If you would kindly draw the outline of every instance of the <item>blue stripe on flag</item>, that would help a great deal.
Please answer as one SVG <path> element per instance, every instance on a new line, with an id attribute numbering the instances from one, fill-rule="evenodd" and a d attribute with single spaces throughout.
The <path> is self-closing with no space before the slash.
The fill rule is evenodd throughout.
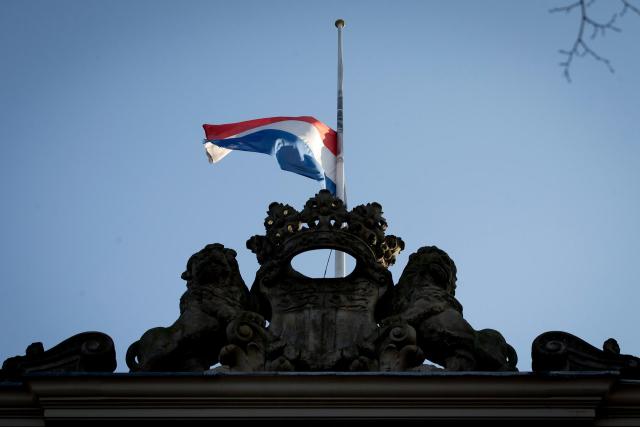
<path id="1" fill-rule="evenodd" d="M 227 149 L 268 154 L 276 157 L 281 169 L 299 174 L 318 181 L 325 181 L 325 186 L 335 195 L 336 184 L 325 176 L 324 170 L 320 164 L 313 156 L 312 152 L 305 142 L 293 134 L 285 131 L 273 129 L 265 129 L 236 138 L 229 138 L 217 140 L 206 140 L 213 144 Z"/>
<path id="2" fill-rule="evenodd" d="M 333 195 L 336 195 L 336 190 L 337 188 L 335 183 L 325 175 L 324 179 L 325 181 L 325 188 L 330 191 Z"/>

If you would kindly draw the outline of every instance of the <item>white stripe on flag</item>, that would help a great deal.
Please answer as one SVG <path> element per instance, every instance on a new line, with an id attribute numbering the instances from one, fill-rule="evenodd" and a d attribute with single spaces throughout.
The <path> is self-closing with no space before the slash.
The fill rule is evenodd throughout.
<path id="1" fill-rule="evenodd" d="M 233 138 L 237 138 L 263 130 L 271 129 L 284 131 L 295 135 L 305 142 L 312 152 L 313 156 L 322 166 L 327 177 L 335 182 L 336 176 L 336 156 L 325 146 L 320 133 L 316 127 L 310 123 L 304 121 L 292 120 L 286 120 L 265 125 L 253 128 L 228 137 L 223 139 Z M 204 145 L 210 162 L 215 163 L 219 161 L 233 150 L 226 149 L 208 142 Z"/>

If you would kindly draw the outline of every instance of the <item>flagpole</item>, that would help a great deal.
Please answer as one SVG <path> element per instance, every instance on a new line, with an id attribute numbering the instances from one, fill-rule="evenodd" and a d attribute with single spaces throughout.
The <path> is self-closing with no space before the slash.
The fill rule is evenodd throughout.
<path id="1" fill-rule="evenodd" d="M 342 29 L 346 25 L 343 19 L 337 19 L 335 25 L 338 30 L 338 74 L 337 97 L 337 147 L 336 170 L 336 196 L 346 204 L 345 196 L 344 175 L 343 140 L 343 73 L 342 50 Z M 345 253 L 336 250 L 335 255 L 335 277 L 339 278 L 345 276 Z"/>

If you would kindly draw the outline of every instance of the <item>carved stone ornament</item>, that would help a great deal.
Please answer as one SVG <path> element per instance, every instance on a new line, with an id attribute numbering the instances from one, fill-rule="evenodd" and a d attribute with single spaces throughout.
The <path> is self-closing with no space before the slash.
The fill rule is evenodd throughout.
<path id="1" fill-rule="evenodd" d="M 620 348 L 616 340 L 612 338 L 605 340 L 602 351 L 581 339 L 569 333 L 557 331 L 551 331 L 539 335 L 532 344 L 532 368 L 534 372 L 557 371 L 618 371 L 622 377 L 640 379 L 640 358 L 629 355 L 620 354 Z"/>
<path id="2" fill-rule="evenodd" d="M 85 332 L 73 336 L 69 338 L 50 349 L 45 351 L 42 342 L 33 343 L 27 347 L 25 356 L 17 356 L 6 359 L 3 364 L 0 373 L 0 379 L 14 379 L 26 374 L 41 372 L 113 372 L 116 368 L 116 361 L 114 343 L 108 335 L 98 332 Z"/>
<path id="3" fill-rule="evenodd" d="M 211 244 L 191 256 L 181 277 L 187 281 L 187 290 L 180 299 L 180 316 L 171 326 L 153 328 L 144 333 L 141 338 L 130 346 L 126 355 L 126 361 L 131 371 L 203 371 L 217 363 L 220 350 L 227 342 L 226 327 L 246 310 L 252 310 L 251 296 L 240 274 L 235 251 L 220 244 Z"/>
<path id="4" fill-rule="evenodd" d="M 517 356 L 498 331 L 492 330 L 475 331 L 462 317 L 462 305 L 455 299 L 456 267 L 446 253 L 434 247 L 422 248 L 412 256 L 398 284 L 395 288 L 388 268 L 405 245 L 401 238 L 384 234 L 388 226 L 379 203 L 357 206 L 348 212 L 342 201 L 323 189 L 299 211 L 286 204 L 271 203 L 264 224 L 267 233 L 249 238 L 246 246 L 256 254 L 260 266 L 250 292 L 241 278 L 234 251 L 219 244 L 209 245 L 191 257 L 182 276 L 187 282 L 187 290 L 180 300 L 180 316 L 172 326 L 151 329 L 129 347 L 126 360 L 131 371 L 203 371 L 220 362 L 219 370 L 246 372 L 267 371 L 396 371 L 441 369 L 424 363 L 425 357 L 449 370 L 516 370 Z M 333 249 L 349 253 L 356 261 L 356 267 L 346 278 L 307 278 L 292 267 L 291 261 L 298 254 L 317 249 Z"/>
<path id="5" fill-rule="evenodd" d="M 342 201 L 323 190 L 307 201 L 301 212 L 283 203 L 270 203 L 264 223 L 266 233 L 249 238 L 246 245 L 256 256 L 260 266 L 250 291 L 241 277 L 234 250 L 217 243 L 208 245 L 190 257 L 182 276 L 188 288 L 180 300 L 180 316 L 171 326 L 149 329 L 127 349 L 126 362 L 131 371 L 181 372 L 201 372 L 209 370 L 238 372 L 311 371 L 516 371 L 517 353 L 495 329 L 476 330 L 463 318 L 463 307 L 455 297 L 457 274 L 455 263 L 445 252 L 434 246 L 422 247 L 412 253 L 395 287 L 389 269 L 405 246 L 402 238 L 385 234 L 387 227 L 380 203 L 360 205 L 348 211 Z M 26 355 L 7 358 L 0 371 L 0 380 L 14 380 L 28 374 L 43 372 L 113 372 L 116 367 L 114 344 L 110 337 L 100 332 L 86 332 L 73 336 L 45 352 L 42 342 L 33 343 L 26 350 Z M 606 340 L 601 351 L 569 333 L 553 331 L 538 336 L 532 344 L 532 366 L 534 372 L 565 371 L 616 371 L 623 378 L 640 379 L 640 358 L 622 354 L 615 339 Z M 291 262 L 296 255 L 317 249 L 332 249 L 350 254 L 357 261 L 354 270 L 344 278 L 310 278 L 293 269 Z"/>

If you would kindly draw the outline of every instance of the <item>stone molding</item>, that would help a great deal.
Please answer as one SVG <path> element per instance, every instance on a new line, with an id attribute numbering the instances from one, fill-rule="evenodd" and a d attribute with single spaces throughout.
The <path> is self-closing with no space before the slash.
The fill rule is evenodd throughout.
<path id="1" fill-rule="evenodd" d="M 616 372 L 536 373 L 426 372 L 392 373 L 341 373 L 169 374 L 144 373 L 128 374 L 67 374 L 26 376 L 21 383 L 0 383 L 0 425 L 81 425 L 129 420 L 144 425 L 172 422 L 190 425 L 206 421 L 255 421 L 272 420 L 298 422 L 328 421 L 356 423 L 373 422 L 431 422 L 452 425 L 471 425 L 489 421 L 492 425 L 517 422 L 526 424 L 549 423 L 611 426 L 616 425 L 640 425 L 640 380 L 622 380 Z"/>

